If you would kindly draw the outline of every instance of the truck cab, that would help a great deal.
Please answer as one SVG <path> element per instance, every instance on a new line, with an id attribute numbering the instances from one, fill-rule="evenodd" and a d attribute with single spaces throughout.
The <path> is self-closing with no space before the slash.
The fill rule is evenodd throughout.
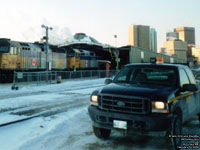
<path id="1" fill-rule="evenodd" d="M 200 107 L 199 84 L 197 84 L 193 74 L 187 66 L 175 64 L 160 64 L 142 63 L 140 64 L 131 64 L 127 65 L 117 74 L 113 80 L 109 79 L 105 80 L 107 85 L 100 89 L 96 90 L 92 93 L 88 110 L 93 123 L 93 131 L 97 137 L 105 139 L 109 137 L 112 130 L 119 130 L 129 134 L 161 135 L 165 136 L 167 144 L 170 148 L 178 148 L 181 144 L 181 139 L 177 137 L 172 139 L 170 135 L 182 135 L 182 123 L 188 120 L 195 115 L 200 115 Z"/>

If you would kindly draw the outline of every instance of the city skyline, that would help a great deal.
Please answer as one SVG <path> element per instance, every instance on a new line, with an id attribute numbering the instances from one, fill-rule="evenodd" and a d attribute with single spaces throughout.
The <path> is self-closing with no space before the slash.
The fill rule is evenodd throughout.
<path id="1" fill-rule="evenodd" d="M 146 25 L 156 29 L 157 35 L 158 49 L 163 46 L 163 42 L 166 41 L 166 32 L 172 32 L 175 27 L 195 27 L 195 41 L 197 46 L 200 46 L 200 22 L 198 19 L 200 0 L 194 0 L 189 1 L 185 0 L 178 0 L 174 1 L 172 0 L 164 1 L 156 0 L 152 1 L 146 0 L 108 0 L 110 1 L 102 0 L 84 0 L 86 1 L 76 0 L 72 1 L 68 0 L 59 0 L 55 1 L 51 0 L 45 0 L 41 1 L 37 0 L 31 0 L 27 1 L 23 0 L 0 0 L 1 4 L 0 9 L 0 17 L 1 21 L 0 28 L 0 38 L 8 38 L 19 41 L 27 41 L 31 42 L 38 41 L 45 35 L 41 25 L 44 24 L 53 27 L 53 30 L 49 32 L 50 38 L 57 41 L 64 42 L 64 40 L 71 38 L 74 34 L 82 32 L 96 39 L 101 43 L 108 44 L 115 46 L 123 46 L 128 45 L 128 25 Z M 117 34 L 117 39 L 113 36 Z"/>

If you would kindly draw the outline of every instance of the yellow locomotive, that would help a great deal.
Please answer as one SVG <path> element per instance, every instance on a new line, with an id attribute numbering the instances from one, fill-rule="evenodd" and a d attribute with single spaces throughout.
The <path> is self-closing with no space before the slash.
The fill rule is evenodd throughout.
<path id="1" fill-rule="evenodd" d="M 70 69 L 76 70 L 77 69 L 96 69 L 98 66 L 97 58 L 94 52 L 88 51 L 87 50 L 72 48 L 74 49 L 69 49 L 67 52 L 67 68 Z"/>
<path id="2" fill-rule="evenodd" d="M 68 49 L 56 46 L 51 45 L 50 44 L 48 53 L 46 53 L 45 48 L 46 45 L 43 43 L 35 43 L 21 42 L 13 41 L 9 39 L 2 39 L 4 38 L 0 39 L 0 83 L 3 82 L 12 82 L 13 76 L 14 71 L 40 71 L 44 70 L 48 67 L 49 70 L 65 70 L 88 69 L 97 69 L 98 65 L 96 58 L 97 60 L 97 58 L 94 52 L 81 49 Z"/>
<path id="3" fill-rule="evenodd" d="M 13 72 L 16 71 L 34 71 L 45 70 L 47 66 L 46 64 L 47 60 L 50 67 L 51 66 L 50 68 L 55 69 L 65 69 L 67 65 L 66 57 L 66 53 L 64 49 L 60 49 L 55 46 L 50 46 L 49 51 L 47 54 L 47 58 L 46 56 L 46 52 L 44 50 L 44 44 L 36 43 L 28 43 L 22 42 L 12 41 L 9 39 L 0 39 L 0 82 L 10 82 L 11 79 L 12 81 Z"/>

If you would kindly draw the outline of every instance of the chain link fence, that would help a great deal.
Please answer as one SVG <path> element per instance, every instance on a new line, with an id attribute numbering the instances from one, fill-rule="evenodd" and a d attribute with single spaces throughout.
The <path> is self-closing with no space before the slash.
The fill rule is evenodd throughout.
<path id="1" fill-rule="evenodd" d="M 114 70 L 108 70 L 110 71 L 102 70 L 84 70 L 80 71 L 53 71 L 35 72 L 14 72 L 13 84 L 12 89 L 17 89 L 19 85 L 24 85 L 37 84 L 35 85 L 44 84 L 48 84 L 59 83 L 63 81 L 61 80 L 79 79 L 88 78 L 108 78 L 112 77 L 117 74 L 118 71 Z"/>

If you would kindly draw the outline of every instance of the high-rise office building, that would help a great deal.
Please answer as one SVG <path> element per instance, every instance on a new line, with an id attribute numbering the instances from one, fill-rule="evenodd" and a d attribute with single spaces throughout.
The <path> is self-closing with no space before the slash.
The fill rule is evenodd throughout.
<path id="1" fill-rule="evenodd" d="M 150 49 L 150 28 L 149 26 L 139 25 L 131 25 L 130 27 L 129 25 L 128 32 L 128 44 L 132 46 L 140 47 L 146 49 Z"/>
<path id="2" fill-rule="evenodd" d="M 154 52 L 157 52 L 157 33 L 155 29 L 153 28 L 151 28 L 150 31 L 150 50 Z"/>
<path id="3" fill-rule="evenodd" d="M 176 28 L 173 30 L 179 34 L 179 39 L 183 41 L 185 41 L 189 44 L 194 44 L 195 46 L 195 28 L 191 27 L 180 27 Z"/>
<path id="4" fill-rule="evenodd" d="M 187 49 L 187 42 L 179 40 L 171 40 L 173 39 L 166 41 L 163 43 L 163 48 L 166 48 L 168 50 L 169 54 L 174 55 L 178 56 L 176 57 L 182 59 L 187 59 L 186 53 Z"/>

